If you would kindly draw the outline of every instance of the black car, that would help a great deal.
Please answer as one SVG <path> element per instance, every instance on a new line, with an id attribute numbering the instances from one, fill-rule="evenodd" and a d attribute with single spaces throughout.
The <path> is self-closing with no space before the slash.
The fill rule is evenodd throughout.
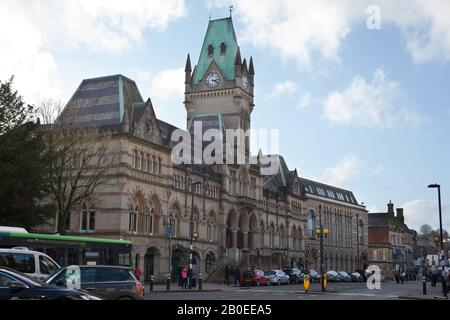
<path id="1" fill-rule="evenodd" d="M 294 269 L 286 269 L 282 270 L 289 276 L 289 283 L 292 284 L 298 284 L 303 282 L 303 276 L 302 271 L 296 268 L 292 268 Z"/>
<path id="2" fill-rule="evenodd" d="M 101 298 L 82 291 L 72 290 L 48 285 L 19 272 L 14 271 L 8 268 L 0 268 L 0 300 L 102 300 Z"/>
<path id="3" fill-rule="evenodd" d="M 72 268 L 79 268 L 80 272 L 80 288 L 93 294 L 108 300 L 144 300 L 144 287 L 135 277 L 128 267 L 112 266 L 72 266 L 63 269 L 47 280 L 47 284 L 55 285 L 61 287 L 67 287 L 67 280 L 71 275 Z"/>

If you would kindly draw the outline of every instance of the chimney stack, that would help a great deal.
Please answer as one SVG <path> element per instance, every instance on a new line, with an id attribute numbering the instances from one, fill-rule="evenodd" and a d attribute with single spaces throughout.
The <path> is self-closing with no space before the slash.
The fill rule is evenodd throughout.
<path id="1" fill-rule="evenodd" d="M 394 205 L 391 200 L 388 204 L 388 214 L 394 215 Z"/>
<path id="2" fill-rule="evenodd" d="M 397 218 L 399 222 L 404 223 L 404 209 L 402 208 L 397 208 Z"/>

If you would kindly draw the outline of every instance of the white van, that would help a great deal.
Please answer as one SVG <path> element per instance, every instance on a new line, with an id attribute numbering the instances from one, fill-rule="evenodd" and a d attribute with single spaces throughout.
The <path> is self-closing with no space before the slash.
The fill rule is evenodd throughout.
<path id="1" fill-rule="evenodd" d="M 18 271 L 35 278 L 44 281 L 49 277 L 62 268 L 51 258 L 45 254 L 41 253 L 42 252 L 31 251 L 26 248 L 14 248 L 12 249 L 0 249 L 0 267 L 7 267 L 16 271 Z"/>

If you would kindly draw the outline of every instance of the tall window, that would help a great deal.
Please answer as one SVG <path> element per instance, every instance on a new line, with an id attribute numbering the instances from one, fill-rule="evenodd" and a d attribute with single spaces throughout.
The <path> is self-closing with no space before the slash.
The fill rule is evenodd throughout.
<path id="1" fill-rule="evenodd" d="M 361 220 L 360 219 L 358 223 L 359 227 L 359 242 L 360 244 L 364 244 L 364 222 Z"/>
<path id="2" fill-rule="evenodd" d="M 220 47 L 221 49 L 221 55 L 225 55 L 226 53 L 227 47 L 225 43 L 222 43 Z"/>
<path id="3" fill-rule="evenodd" d="M 308 222 L 308 232 L 310 237 L 314 237 L 315 235 L 315 214 L 313 210 L 311 208 L 308 212 L 307 220 Z"/>
<path id="4" fill-rule="evenodd" d="M 138 211 L 138 207 L 135 207 L 133 211 L 132 209 L 130 212 L 129 219 L 129 232 L 132 233 L 137 233 L 137 229 Z"/>
<path id="5" fill-rule="evenodd" d="M 95 232 L 95 219 L 96 213 L 94 209 L 92 208 L 88 210 L 87 210 L 86 206 L 83 206 L 83 210 L 81 216 L 81 224 L 80 231 L 83 232 Z"/>
<path id="6" fill-rule="evenodd" d="M 144 233 L 148 235 L 153 235 L 154 233 L 154 210 L 153 208 L 149 214 L 147 211 L 145 218 L 145 222 Z"/>
<path id="7" fill-rule="evenodd" d="M 207 241 L 211 242 L 213 241 L 213 237 L 212 233 L 213 227 L 211 223 L 210 222 L 207 226 Z"/>
<path id="8" fill-rule="evenodd" d="M 214 55 L 214 47 L 210 44 L 208 47 L 208 56 L 211 57 Z"/>

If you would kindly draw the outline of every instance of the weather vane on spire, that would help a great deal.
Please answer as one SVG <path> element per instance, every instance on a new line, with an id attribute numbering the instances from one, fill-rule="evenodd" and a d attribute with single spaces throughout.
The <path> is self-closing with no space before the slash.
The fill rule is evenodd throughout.
<path id="1" fill-rule="evenodd" d="M 232 16 L 232 14 L 234 10 L 234 6 L 231 2 L 229 7 L 230 15 L 230 19 Z"/>

